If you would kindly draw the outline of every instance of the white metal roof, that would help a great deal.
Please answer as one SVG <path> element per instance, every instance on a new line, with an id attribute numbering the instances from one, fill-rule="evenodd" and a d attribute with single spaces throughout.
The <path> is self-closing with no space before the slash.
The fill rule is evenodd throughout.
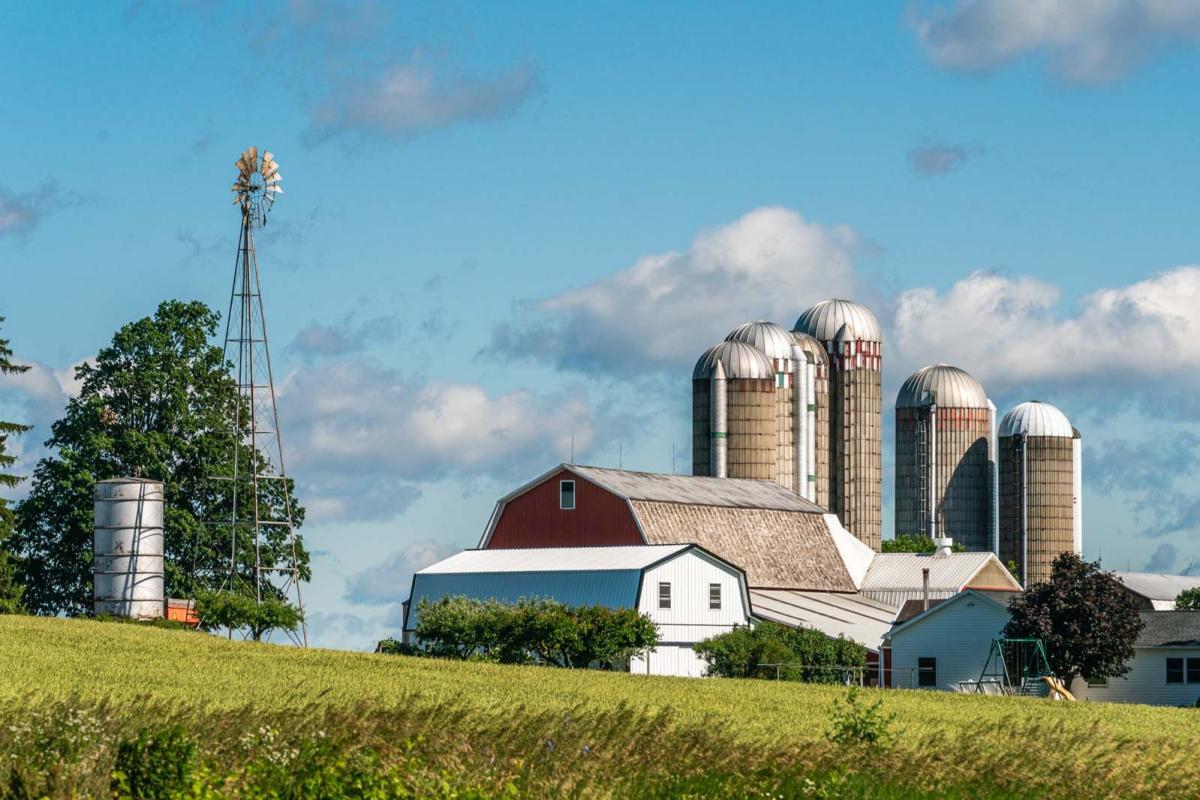
<path id="1" fill-rule="evenodd" d="M 733 330 L 725 337 L 725 341 L 734 341 L 741 342 L 754 346 L 770 358 L 775 359 L 791 359 L 792 355 L 791 349 L 794 341 L 789 331 L 774 322 L 766 321 L 753 321 L 744 323 Z"/>
<path id="2" fill-rule="evenodd" d="M 831 637 L 842 636 L 877 652 L 898 611 L 897 608 L 870 599 L 856 593 L 837 593 L 760 589 L 750 589 L 750 595 L 754 616 L 794 627 L 811 627 Z"/>
<path id="3" fill-rule="evenodd" d="M 1002 437 L 1019 436 L 1046 436 L 1072 438 L 1074 431 L 1066 415 L 1056 407 L 1048 403 L 1035 400 L 1019 404 L 1005 414 L 999 425 L 998 435 Z"/>
<path id="4" fill-rule="evenodd" d="M 832 538 L 844 565 L 855 587 L 862 588 L 864 579 L 877 554 L 870 546 L 864 543 L 844 528 L 836 514 L 831 513 L 824 515 Z"/>
<path id="5" fill-rule="evenodd" d="M 729 478 L 720 478 L 640 472 L 579 465 L 562 465 L 567 469 L 627 499 L 696 505 L 783 510 L 825 514 L 823 509 L 773 481 Z"/>
<path id="6" fill-rule="evenodd" d="M 796 330 L 792 330 L 791 335 L 795 343 L 802 351 L 811 355 L 813 363 L 828 364 L 828 355 L 823 344 L 812 336 L 802 331 Z"/>
<path id="7" fill-rule="evenodd" d="M 904 381 L 897 395 L 896 408 L 919 408 L 928 406 L 935 401 L 939 407 L 984 409 L 988 408 L 988 398 L 981 384 L 967 372 L 957 367 L 944 364 L 936 364 L 919 369 Z"/>
<path id="8" fill-rule="evenodd" d="M 695 364 L 693 375 L 693 379 L 703 379 L 709 377 L 715 365 L 720 362 L 724 369 L 726 377 L 730 379 L 773 379 L 775 374 L 774 368 L 770 360 L 764 352 L 753 345 L 738 341 L 723 341 L 705 351 Z"/>
<path id="9" fill-rule="evenodd" d="M 1186 576 L 1140 572 L 1116 572 L 1116 577 L 1121 580 L 1128 589 L 1152 601 L 1170 601 L 1172 609 L 1175 600 L 1179 593 L 1187 589 L 1200 588 L 1200 576 Z"/>
<path id="10" fill-rule="evenodd" d="M 804 332 L 823 342 L 834 341 L 841 334 L 852 340 L 882 342 L 882 332 L 878 321 L 872 312 L 864 306 L 852 301 L 840 299 L 830 299 L 818 303 L 801 314 L 793 329 Z"/>
<path id="11" fill-rule="evenodd" d="M 517 548 L 503 549 L 466 550 L 418 571 L 417 575 L 461 573 L 582 572 L 593 571 L 642 570 L 664 559 L 694 547 L 688 544 L 648 545 L 596 547 Z"/>
<path id="12" fill-rule="evenodd" d="M 991 552 L 966 552 L 938 556 L 931 554 L 901 553 L 880 553 L 876 555 L 861 585 L 862 591 L 903 590 L 921 589 L 923 580 L 922 569 L 930 568 L 930 590 L 951 590 L 956 592 L 962 588 L 995 557 Z M 1020 588 L 1014 578 L 1011 585 L 1015 588 Z"/>

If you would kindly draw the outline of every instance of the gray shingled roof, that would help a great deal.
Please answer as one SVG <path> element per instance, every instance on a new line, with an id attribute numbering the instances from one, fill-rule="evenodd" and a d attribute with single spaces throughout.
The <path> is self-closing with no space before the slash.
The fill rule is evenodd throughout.
<path id="1" fill-rule="evenodd" d="M 1148 611 L 1140 614 L 1145 626 L 1139 635 L 1136 646 L 1141 647 L 1200 647 L 1200 611 Z"/>
<path id="2" fill-rule="evenodd" d="M 824 509 L 792 492 L 774 481 L 675 475 L 619 470 L 589 466 L 567 465 L 568 469 L 609 490 L 630 500 L 636 500 L 722 507 L 768 509 L 814 513 L 825 513 Z"/>

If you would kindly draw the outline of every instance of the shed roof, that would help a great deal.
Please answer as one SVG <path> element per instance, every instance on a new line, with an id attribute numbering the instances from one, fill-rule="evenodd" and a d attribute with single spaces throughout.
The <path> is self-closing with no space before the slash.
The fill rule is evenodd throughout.
<path id="1" fill-rule="evenodd" d="M 1144 626 L 1136 642 L 1136 647 L 1177 647 L 1200 648 L 1200 612 L 1192 611 L 1145 611 L 1140 613 Z"/>
<path id="2" fill-rule="evenodd" d="M 906 590 L 922 587 L 922 569 L 930 568 L 930 588 L 960 590 L 995 557 L 991 552 L 966 552 L 939 556 L 925 553 L 881 553 L 876 555 L 862 583 L 863 591 Z M 1011 579 L 1011 588 L 1020 589 L 1015 579 Z"/>
<path id="3" fill-rule="evenodd" d="M 1200 587 L 1200 576 L 1185 576 L 1143 572 L 1116 572 L 1116 577 L 1131 591 L 1152 601 L 1174 601 L 1181 591 Z"/>
<path id="4" fill-rule="evenodd" d="M 424 575 L 456 573 L 460 574 L 605 571 L 620 570 L 641 570 L 692 547 L 688 544 L 648 545 L 597 547 L 518 548 L 465 550 L 420 570 L 415 574 Z"/>
<path id="5" fill-rule="evenodd" d="M 698 505 L 786 510 L 819 514 L 825 512 L 822 508 L 792 492 L 774 481 L 677 475 L 622 470 L 589 466 L 563 464 L 562 468 L 569 470 L 627 499 Z"/>
<path id="6" fill-rule="evenodd" d="M 832 637 L 842 636 L 877 652 L 891 626 L 898 609 L 854 593 L 838 593 L 759 589 L 752 589 L 750 593 L 753 610 L 756 617 L 795 627 L 813 628 Z"/>

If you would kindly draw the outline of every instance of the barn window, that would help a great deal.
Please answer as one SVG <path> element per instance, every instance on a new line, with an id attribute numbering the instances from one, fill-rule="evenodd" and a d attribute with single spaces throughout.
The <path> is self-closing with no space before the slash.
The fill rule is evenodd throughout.
<path id="1" fill-rule="evenodd" d="M 710 610 L 720 610 L 722 606 L 721 587 L 721 583 L 711 583 L 709 586 L 709 606 Z"/>
<path id="2" fill-rule="evenodd" d="M 660 582 L 658 585 L 658 609 L 671 609 L 671 584 L 668 582 Z"/>
<path id="3" fill-rule="evenodd" d="M 1184 658 L 1166 658 L 1166 683 L 1171 684 L 1179 684 L 1184 682 Z"/>
<path id="4" fill-rule="evenodd" d="M 562 480 L 560 483 L 560 510 L 574 510 L 576 505 L 575 494 L 575 480 Z"/>
<path id="5" fill-rule="evenodd" d="M 1186 669 L 1186 680 L 1188 684 L 1200 683 L 1200 658 L 1187 658 Z"/>
<path id="6" fill-rule="evenodd" d="M 936 658 L 932 657 L 918 657 L 918 686 L 925 688 L 935 688 L 937 685 L 936 668 Z"/>

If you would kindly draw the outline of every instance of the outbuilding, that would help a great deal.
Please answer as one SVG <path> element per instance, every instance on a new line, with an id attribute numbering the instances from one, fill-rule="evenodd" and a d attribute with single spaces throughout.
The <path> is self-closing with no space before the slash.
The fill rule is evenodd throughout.
<path id="1" fill-rule="evenodd" d="M 1200 611 L 1142 611 L 1141 616 L 1144 626 L 1135 645 L 1135 657 L 1128 663 L 1129 671 L 1124 676 L 1100 681 L 1075 680 L 1070 688 L 1077 699 L 1113 702 L 1195 707 L 1200 700 Z"/>
<path id="2" fill-rule="evenodd" d="M 404 639 L 412 642 L 422 600 L 434 601 L 455 595 L 513 603 L 520 599 L 549 598 L 570 606 L 597 605 L 613 608 L 634 608 L 647 615 L 658 627 L 661 642 L 653 651 L 633 658 L 629 667 L 632 673 L 702 677 L 706 663 L 693 652 L 693 645 L 707 638 L 750 623 L 752 614 L 744 571 L 695 544 L 671 544 L 598 547 L 556 547 L 467 550 L 416 572 L 405 611 Z"/>
<path id="3" fill-rule="evenodd" d="M 1140 611 L 1170 611 L 1176 609 L 1176 599 L 1181 592 L 1191 589 L 1200 589 L 1200 576 L 1189 576 L 1142 572 L 1116 572 L 1115 576 L 1126 591 L 1138 602 Z"/>

